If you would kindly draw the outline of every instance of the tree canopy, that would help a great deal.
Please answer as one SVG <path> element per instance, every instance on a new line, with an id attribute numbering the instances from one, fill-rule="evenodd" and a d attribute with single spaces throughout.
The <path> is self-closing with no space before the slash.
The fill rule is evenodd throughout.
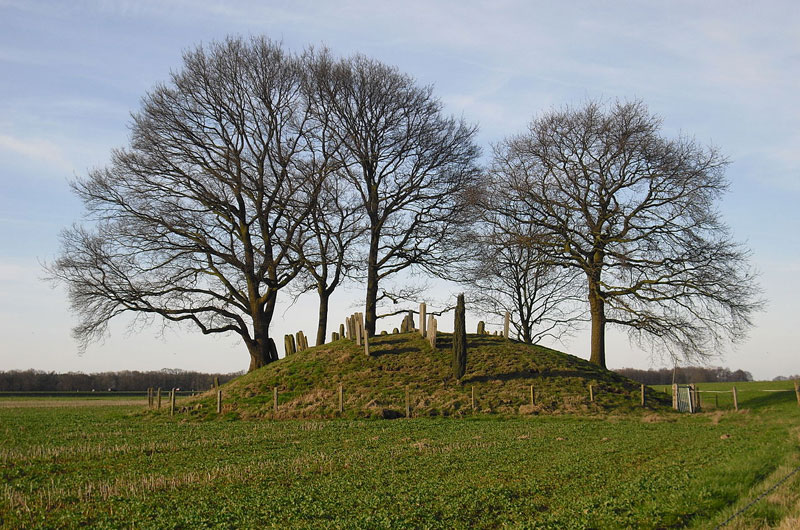
<path id="1" fill-rule="evenodd" d="M 467 191 L 477 183 L 480 173 L 477 162 L 480 151 L 474 142 L 477 127 L 443 114 L 441 102 L 433 95 L 432 87 L 419 87 L 411 77 L 383 63 L 360 55 L 347 59 L 335 60 L 326 52 L 320 52 L 314 59 L 316 108 L 323 112 L 333 141 L 338 147 L 340 171 L 357 192 L 366 220 L 367 239 L 364 243 L 366 268 L 365 328 L 369 337 L 375 334 L 379 282 L 395 274 L 413 267 L 440 273 L 457 260 L 459 229 L 471 221 Z"/>
<path id="2" fill-rule="evenodd" d="M 50 267 L 51 274 L 68 284 L 71 305 L 81 319 L 73 334 L 83 346 L 104 333 L 111 318 L 130 312 L 142 318 L 157 316 L 169 322 L 191 322 L 205 334 L 237 333 L 251 354 L 250 370 L 277 359 L 277 351 L 268 334 L 278 292 L 296 276 L 302 266 L 293 247 L 302 234 L 302 221 L 314 204 L 317 185 L 308 182 L 319 174 L 304 170 L 313 164 L 318 146 L 315 123 L 305 96 L 299 61 L 265 38 L 231 39 L 185 53 L 183 68 L 172 75 L 170 82 L 153 88 L 143 99 L 141 109 L 133 115 L 130 146 L 113 152 L 110 164 L 73 183 L 73 190 L 83 201 L 92 224 L 63 231 L 61 255 Z"/>
<path id="3" fill-rule="evenodd" d="M 605 103 L 591 101 L 582 106 L 552 110 L 533 120 L 525 133 L 509 138 L 496 147 L 491 177 L 504 195 L 494 202 L 499 212 L 521 225 L 535 228 L 536 237 L 530 242 L 550 263 L 580 271 L 591 318 L 591 361 L 605 367 L 605 332 L 607 324 L 625 327 L 633 339 L 670 353 L 690 358 L 712 354 L 728 340 L 740 340 L 751 325 L 751 316 L 762 304 L 747 250 L 733 239 L 715 207 L 728 185 L 724 172 L 727 161 L 714 147 L 702 146 L 689 137 L 666 138 L 661 135 L 661 121 L 641 101 Z"/>
<path id="4" fill-rule="evenodd" d="M 453 227 L 467 220 L 462 192 L 477 177 L 475 127 L 445 116 L 430 87 L 419 87 L 412 78 L 387 65 L 362 56 L 336 60 L 326 52 L 286 53 L 279 44 L 264 38 L 230 39 L 186 52 L 181 69 L 146 94 L 133 117 L 130 146 L 113 152 L 109 165 L 73 182 L 73 190 L 83 201 L 90 221 L 62 232 L 60 256 L 49 267 L 50 275 L 68 285 L 71 304 L 81 321 L 72 331 L 82 347 L 106 333 L 109 320 L 129 312 L 145 323 L 159 317 L 168 323 L 192 323 L 205 334 L 236 333 L 250 352 L 250 370 L 278 359 L 270 329 L 278 293 L 302 276 L 306 288 L 313 283 L 321 299 L 317 343 L 324 341 L 328 297 L 340 282 L 360 269 L 367 278 L 367 331 L 374 335 L 377 281 L 414 265 L 433 269 L 441 264 Z"/>
<path id="5" fill-rule="evenodd" d="M 468 280 L 476 287 L 471 293 L 484 310 L 498 314 L 511 310 L 519 336 L 528 343 L 570 328 L 576 319 L 575 300 L 586 300 L 592 324 L 592 361 L 605 367 L 605 326 L 624 326 L 634 339 L 685 357 L 702 356 L 743 337 L 761 303 L 746 249 L 733 241 L 715 206 L 727 187 L 724 156 L 686 137 L 663 138 L 660 121 L 640 102 L 597 103 L 547 112 L 532 122 L 528 131 L 497 144 L 489 171 L 480 168 L 475 126 L 447 115 L 432 90 L 390 66 L 361 55 L 338 59 L 325 50 L 292 54 L 267 38 L 232 38 L 184 53 L 182 68 L 147 93 L 132 118 L 130 145 L 112 152 L 110 163 L 71 184 L 87 210 L 87 222 L 62 231 L 60 256 L 47 268 L 52 277 L 67 284 L 71 306 L 80 319 L 73 331 L 81 347 L 106 334 L 109 321 L 128 312 L 140 322 L 190 323 L 206 334 L 235 333 L 247 345 L 251 371 L 279 358 L 270 331 L 279 292 L 290 286 L 295 293 L 316 289 L 320 299 L 317 344 L 324 343 L 330 294 L 346 279 L 365 280 L 365 327 L 368 335 L 375 335 L 379 286 L 394 274 L 417 269 L 443 278 Z"/>

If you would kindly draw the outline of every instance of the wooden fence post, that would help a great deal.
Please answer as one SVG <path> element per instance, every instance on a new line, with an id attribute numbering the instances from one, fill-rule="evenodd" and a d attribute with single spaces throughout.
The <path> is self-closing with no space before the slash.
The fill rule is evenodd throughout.
<path id="1" fill-rule="evenodd" d="M 170 398 L 170 416 L 174 416 L 175 408 L 176 397 L 175 394 L 175 390 L 174 387 L 171 391 Z"/>
<path id="2" fill-rule="evenodd" d="M 217 414 L 221 414 L 222 412 L 222 390 L 217 389 L 217 404 L 216 411 L 217 409 Z"/>
<path id="3" fill-rule="evenodd" d="M 406 385 L 405 392 L 405 412 L 406 418 L 410 418 L 410 402 L 409 389 Z"/>
<path id="4" fill-rule="evenodd" d="M 641 383 L 641 406 L 644 407 L 646 406 L 646 396 L 645 385 Z"/>
<path id="5" fill-rule="evenodd" d="M 534 386 L 532 385 L 530 385 L 530 398 L 531 406 L 535 406 L 535 395 Z"/>
<path id="6" fill-rule="evenodd" d="M 510 314 L 507 310 L 505 314 L 504 327 L 504 336 L 505 340 L 510 338 L 509 334 L 510 318 Z"/>
<path id="7" fill-rule="evenodd" d="M 273 408 L 274 414 L 277 414 L 278 410 L 278 388 L 276 385 L 273 390 Z"/>
<path id="8" fill-rule="evenodd" d="M 365 332 L 363 338 L 365 355 L 368 357 L 370 356 L 369 341 L 368 335 Z"/>
<path id="9" fill-rule="evenodd" d="M 800 406 L 800 387 L 797 380 L 794 381 L 794 387 L 799 408 Z"/>
<path id="10" fill-rule="evenodd" d="M 153 407 L 153 391 L 152 387 L 148 387 L 147 391 L 148 401 L 148 408 L 152 409 Z"/>
<path id="11" fill-rule="evenodd" d="M 343 387 L 341 383 L 338 386 L 338 394 L 339 414 L 343 413 Z"/>
<path id="12" fill-rule="evenodd" d="M 217 376 L 215 376 L 213 382 L 214 388 L 218 388 L 220 385 L 219 381 L 219 377 Z"/>
<path id="13" fill-rule="evenodd" d="M 735 410 L 738 411 L 739 410 L 738 405 L 738 401 L 737 390 L 735 386 L 733 386 L 732 389 L 732 393 L 734 405 Z"/>
<path id="14" fill-rule="evenodd" d="M 471 389 L 471 407 L 474 412 L 475 409 L 475 395 L 474 386 L 472 386 Z"/>
<path id="15" fill-rule="evenodd" d="M 419 329 L 420 333 L 423 338 L 426 336 L 426 305 L 424 302 L 420 304 L 419 317 Z"/>
<path id="16" fill-rule="evenodd" d="M 161 393 L 161 389 L 160 386 L 157 390 L 157 409 L 160 410 L 161 406 L 162 397 Z"/>
<path id="17" fill-rule="evenodd" d="M 594 394 L 593 385 L 590 384 L 589 386 L 589 390 L 590 402 L 594 402 Z"/>
<path id="18" fill-rule="evenodd" d="M 672 387 L 672 400 L 673 406 L 671 407 L 675 410 L 678 410 L 678 393 L 677 384 L 673 384 Z"/>

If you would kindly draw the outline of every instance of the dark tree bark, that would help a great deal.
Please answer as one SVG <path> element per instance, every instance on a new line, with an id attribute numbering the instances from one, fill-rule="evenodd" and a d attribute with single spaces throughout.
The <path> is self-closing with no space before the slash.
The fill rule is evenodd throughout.
<path id="1" fill-rule="evenodd" d="M 336 61 L 323 51 L 314 58 L 318 90 L 316 94 L 319 107 L 324 108 L 338 152 L 343 174 L 358 195 L 367 220 L 368 240 L 365 251 L 366 276 L 365 325 L 367 334 L 372 337 L 375 332 L 379 286 L 386 278 L 412 266 L 433 272 L 446 270 L 449 262 L 459 259 L 451 241 L 459 235 L 458 230 L 472 219 L 467 204 L 465 191 L 471 189 L 478 176 L 476 162 L 479 152 L 473 141 L 476 129 L 460 121 L 443 116 L 441 103 L 433 96 L 431 87 L 418 87 L 413 79 L 382 63 L 360 56 Z"/>
<path id="2" fill-rule="evenodd" d="M 661 123 L 639 102 L 602 105 L 591 101 L 583 107 L 552 111 L 533 121 L 527 133 L 506 140 L 496 149 L 493 173 L 496 185 L 507 190 L 495 204 L 501 213 L 538 231 L 537 248 L 554 264 L 575 269 L 582 274 L 592 322 L 591 361 L 605 367 L 605 331 L 608 324 L 627 328 L 632 339 L 676 356 L 689 358 L 717 353 L 728 340 L 739 341 L 751 325 L 751 315 L 762 307 L 760 292 L 748 262 L 749 252 L 730 238 L 729 231 L 715 210 L 715 203 L 728 187 L 723 171 L 727 161 L 713 148 L 701 146 L 689 138 L 666 139 L 659 135 Z"/>
<path id="3" fill-rule="evenodd" d="M 302 269 L 296 249 L 304 230 L 302 223 L 315 201 L 317 186 L 305 169 L 313 164 L 316 137 L 298 60 L 284 53 L 280 46 L 264 39 L 231 39 L 186 53 L 183 68 L 144 97 L 141 110 L 134 114 L 130 147 L 115 151 L 109 166 L 73 183 L 73 189 L 84 203 L 92 222 L 88 227 L 76 226 L 63 232 L 61 255 L 49 269 L 53 277 L 67 283 L 72 307 L 81 319 L 73 332 L 82 348 L 105 333 L 109 321 L 122 313 L 134 313 L 148 322 L 156 316 L 168 323 L 192 323 L 204 334 L 235 333 L 241 337 L 250 355 L 250 371 L 278 359 L 269 331 L 278 294 Z"/>

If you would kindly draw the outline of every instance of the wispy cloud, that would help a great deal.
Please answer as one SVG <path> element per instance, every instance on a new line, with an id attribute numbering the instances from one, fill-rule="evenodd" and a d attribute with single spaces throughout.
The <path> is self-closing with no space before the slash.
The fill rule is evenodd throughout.
<path id="1" fill-rule="evenodd" d="M 34 138 L 18 138 L 8 135 L 0 134 L 0 151 L 4 151 L 9 152 L 27 159 L 31 162 L 44 163 L 56 169 L 69 171 L 74 167 L 64 154 L 61 148 L 57 145 L 47 140 Z"/>

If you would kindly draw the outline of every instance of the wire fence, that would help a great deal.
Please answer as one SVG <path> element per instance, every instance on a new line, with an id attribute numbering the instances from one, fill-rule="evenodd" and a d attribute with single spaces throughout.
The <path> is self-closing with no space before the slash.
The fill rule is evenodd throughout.
<path id="1" fill-rule="evenodd" d="M 734 410 L 738 411 L 741 403 L 739 393 L 744 392 L 747 397 L 746 401 L 750 403 L 755 399 L 762 399 L 752 397 L 753 394 L 762 393 L 768 394 L 783 393 L 795 393 L 798 407 L 800 407 L 800 387 L 795 380 L 793 388 L 755 388 L 749 385 L 740 390 L 735 384 L 728 389 L 701 389 L 695 384 L 684 385 L 672 384 L 673 408 L 682 412 L 697 412 L 705 408 L 712 408 L 716 409 L 725 408 L 730 404 Z M 703 399 L 704 394 L 713 396 L 713 402 L 710 398 Z"/>
<path id="2" fill-rule="evenodd" d="M 800 466 L 798 466 L 788 474 L 748 503 L 715 528 L 717 530 L 724 528 L 735 519 L 743 514 L 753 506 L 779 487 L 800 470 Z"/>

